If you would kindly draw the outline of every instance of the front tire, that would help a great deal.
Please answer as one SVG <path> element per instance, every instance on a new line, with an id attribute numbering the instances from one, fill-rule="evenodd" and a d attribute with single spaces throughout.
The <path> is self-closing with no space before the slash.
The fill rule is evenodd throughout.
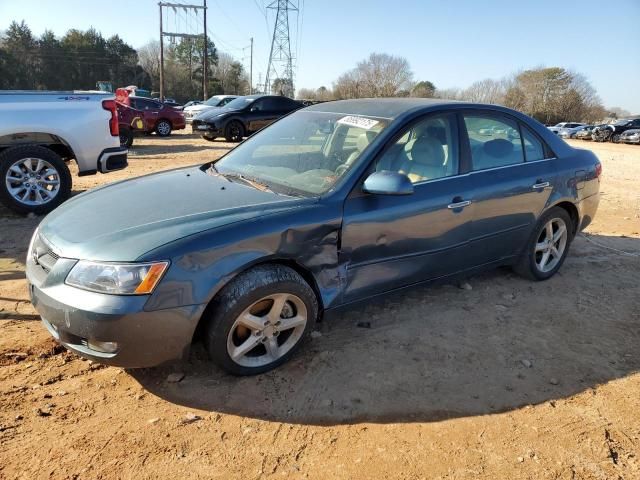
<path id="1" fill-rule="evenodd" d="M 225 139 L 229 142 L 238 142 L 242 141 L 242 140 L 245 135 L 245 131 L 244 127 L 242 123 L 236 120 L 232 120 L 225 128 Z"/>
<path id="2" fill-rule="evenodd" d="M 160 120 L 156 125 L 155 130 L 158 136 L 163 137 L 167 137 L 171 135 L 172 127 L 171 123 L 169 121 L 165 120 Z"/>
<path id="3" fill-rule="evenodd" d="M 524 251 L 514 268 L 516 272 L 526 278 L 537 281 L 547 280 L 557 272 L 566 258 L 570 244 L 573 239 L 574 226 L 570 216 L 564 208 L 554 207 L 543 214 L 538 221 L 534 230 L 527 243 Z"/>
<path id="4" fill-rule="evenodd" d="M 30 145 L 7 148 L 0 155 L 0 201 L 15 212 L 23 214 L 33 213 L 38 214 L 45 214 L 53 210 L 70 196 L 72 183 L 70 171 L 60 156 L 48 148 Z"/>
<path id="5" fill-rule="evenodd" d="M 312 330 L 318 315 L 318 303 L 315 293 L 300 275 L 291 268 L 280 265 L 262 265 L 242 273 L 223 288 L 214 301 L 205 334 L 205 344 L 212 361 L 228 372 L 235 375 L 253 375 L 269 371 L 288 361 Z"/>
<path id="6" fill-rule="evenodd" d="M 120 145 L 129 148 L 132 146 L 134 140 L 134 136 L 132 130 L 128 128 L 124 127 L 120 127 L 119 132 L 120 141 Z"/>

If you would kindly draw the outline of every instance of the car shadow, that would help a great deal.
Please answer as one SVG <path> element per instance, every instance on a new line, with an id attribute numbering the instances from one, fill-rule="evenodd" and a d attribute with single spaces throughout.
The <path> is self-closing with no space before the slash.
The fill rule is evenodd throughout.
<path id="1" fill-rule="evenodd" d="M 512 274 L 510 269 L 501 269 L 468 279 L 471 289 L 450 285 L 418 287 L 332 315 L 319 325 L 318 332 L 290 362 L 271 372 L 253 377 L 232 377 L 209 363 L 202 345 L 195 344 L 188 361 L 162 368 L 133 370 L 129 372 L 146 390 L 170 402 L 192 408 L 289 423 L 327 425 L 363 422 L 424 422 L 509 411 L 528 405 L 548 402 L 552 409 L 556 400 L 589 390 L 596 394 L 598 385 L 632 374 L 640 369 L 638 350 L 640 310 L 637 299 L 640 280 L 640 239 L 594 235 L 577 237 L 566 263 L 556 276 L 545 282 L 530 282 Z M 167 383 L 167 374 L 178 371 L 186 375 L 179 383 Z"/>

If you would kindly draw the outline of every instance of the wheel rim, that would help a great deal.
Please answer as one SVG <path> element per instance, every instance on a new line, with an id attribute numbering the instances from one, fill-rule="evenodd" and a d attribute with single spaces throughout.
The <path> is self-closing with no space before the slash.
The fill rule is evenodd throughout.
<path id="1" fill-rule="evenodd" d="M 168 135 L 170 132 L 170 125 L 166 122 L 160 122 L 158 125 L 158 132 L 162 135 Z"/>
<path id="2" fill-rule="evenodd" d="M 546 273 L 554 269 L 560 261 L 565 251 L 568 237 L 568 232 L 566 223 L 560 218 L 553 218 L 545 224 L 539 233 L 534 249 L 536 267 L 541 273 Z"/>
<path id="3" fill-rule="evenodd" d="M 290 351 L 298 343 L 304 332 L 308 318 L 306 305 L 300 298 L 292 294 L 280 293 L 264 297 L 254 303 L 237 317 L 230 330 L 227 339 L 227 351 L 230 357 L 236 364 L 246 367 L 262 367 L 277 361 Z"/>
<path id="4" fill-rule="evenodd" d="M 58 171 L 48 161 L 38 158 L 29 157 L 15 161 L 8 169 L 6 174 L 5 181 L 7 189 L 12 198 L 25 205 L 37 206 L 48 203 L 56 197 L 60 189 L 60 176 Z"/>
<path id="5" fill-rule="evenodd" d="M 241 139 L 241 129 L 238 123 L 234 122 L 230 125 L 230 131 L 232 140 L 236 141 Z"/>

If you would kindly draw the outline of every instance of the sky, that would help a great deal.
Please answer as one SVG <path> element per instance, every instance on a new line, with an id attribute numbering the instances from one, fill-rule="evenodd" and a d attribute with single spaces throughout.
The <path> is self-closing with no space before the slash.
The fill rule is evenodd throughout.
<path id="1" fill-rule="evenodd" d="M 290 12 L 290 29 L 295 57 L 295 88 L 329 87 L 336 78 L 373 52 L 386 53 L 405 57 L 409 61 L 416 80 L 430 80 L 439 88 L 466 87 L 478 79 L 503 77 L 518 70 L 540 66 L 560 66 L 584 74 L 595 88 L 607 107 L 619 107 L 640 115 L 640 0 L 618 0 L 611 5 L 603 0 L 559 1 L 468 0 L 446 1 L 424 0 L 292 0 L 300 6 L 299 13 Z M 91 0 L 0 0 L 0 30 L 6 29 L 12 20 L 25 20 L 37 36 L 47 28 L 62 36 L 70 28 L 84 29 L 94 27 L 107 37 L 116 33 L 136 48 L 159 36 L 159 8 L 156 0 L 112 0 L 108 2 Z M 266 72 L 275 13 L 263 7 L 273 0 L 208 0 L 208 29 L 218 49 L 233 55 L 249 67 L 250 37 L 254 37 L 254 85 Z M 165 30 L 196 33 L 203 17 L 188 16 L 180 10 L 165 19 Z M 174 3 L 201 4 L 203 0 L 166 0 Z"/>

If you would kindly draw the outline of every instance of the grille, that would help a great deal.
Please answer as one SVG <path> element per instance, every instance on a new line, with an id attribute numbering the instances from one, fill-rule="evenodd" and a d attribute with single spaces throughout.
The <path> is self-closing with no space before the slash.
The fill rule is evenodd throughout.
<path id="1" fill-rule="evenodd" d="M 59 257 L 42 238 L 39 234 L 34 241 L 31 252 L 31 257 L 35 264 L 39 266 L 47 273 L 49 273 L 59 259 Z"/>

